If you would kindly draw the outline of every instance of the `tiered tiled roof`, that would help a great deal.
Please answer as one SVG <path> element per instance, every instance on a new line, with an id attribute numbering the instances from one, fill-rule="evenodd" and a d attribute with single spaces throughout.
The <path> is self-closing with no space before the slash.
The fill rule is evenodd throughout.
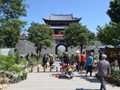
<path id="1" fill-rule="evenodd" d="M 82 19 L 80 18 L 76 18 L 72 16 L 74 15 L 70 14 L 53 14 L 48 18 L 44 18 L 42 19 L 46 22 L 47 21 L 78 21 L 78 22 Z"/>

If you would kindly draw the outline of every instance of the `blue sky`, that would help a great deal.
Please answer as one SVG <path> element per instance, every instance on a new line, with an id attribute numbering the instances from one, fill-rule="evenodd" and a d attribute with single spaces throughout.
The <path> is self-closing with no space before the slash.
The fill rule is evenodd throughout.
<path id="1" fill-rule="evenodd" d="M 21 19 L 29 22 L 28 23 L 28 24 L 26 28 L 27 28 L 31 25 L 30 24 L 32 21 L 37 22 L 43 24 L 44 24 L 44 20 L 43 22 L 42 18 L 47 18 L 52 14 L 73 14 L 74 17 L 82 18 L 80 22 L 83 24 L 81 25 L 87 25 L 87 28 L 91 31 L 96 33 L 97 31 L 96 29 L 97 25 L 103 26 L 107 23 L 109 23 L 110 19 L 108 15 L 107 16 L 106 12 L 109 8 L 109 4 L 110 0 L 26 0 L 25 2 L 28 6 L 29 4 L 29 8 L 27 8 L 27 17 L 22 17 Z"/>

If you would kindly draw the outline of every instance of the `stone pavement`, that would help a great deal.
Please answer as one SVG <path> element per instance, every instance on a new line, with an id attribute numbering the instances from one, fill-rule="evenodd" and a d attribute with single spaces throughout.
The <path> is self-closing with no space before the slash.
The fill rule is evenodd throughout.
<path id="1" fill-rule="evenodd" d="M 9 87 L 5 90 L 99 90 L 100 86 L 100 84 L 99 80 L 94 77 L 85 77 L 85 71 L 81 72 L 77 73 L 79 72 L 74 72 L 74 76 L 73 79 L 70 79 L 66 76 L 62 74 L 60 73 L 62 72 L 55 72 L 55 69 L 53 72 L 45 71 L 47 72 L 40 71 L 38 74 L 36 69 L 37 68 L 35 68 L 33 73 L 29 73 L 28 76 L 27 80 L 22 81 L 16 84 L 13 84 L 9 85 Z M 113 85 L 107 84 L 107 90 L 120 90 L 120 87 L 117 87 Z M 55 75 L 58 74 L 61 76 L 58 78 L 56 78 Z M 58 63 L 55 64 L 58 66 Z"/>

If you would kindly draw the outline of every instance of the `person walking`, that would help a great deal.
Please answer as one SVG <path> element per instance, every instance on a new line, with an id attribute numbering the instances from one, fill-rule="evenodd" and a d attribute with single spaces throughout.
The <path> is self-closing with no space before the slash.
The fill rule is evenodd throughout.
<path id="1" fill-rule="evenodd" d="M 91 52 L 89 50 L 86 62 L 86 77 L 89 71 L 90 72 L 90 76 L 92 76 L 92 73 L 93 69 L 92 71 L 93 67 L 93 57 L 91 56 Z"/>
<path id="2" fill-rule="evenodd" d="M 65 52 L 63 56 L 63 62 L 68 65 L 69 61 L 68 52 Z"/>
<path id="3" fill-rule="evenodd" d="M 63 61 L 63 54 L 61 54 L 59 58 L 61 61 L 62 63 Z"/>
<path id="4" fill-rule="evenodd" d="M 77 71 L 79 72 L 80 68 L 81 56 L 79 51 L 76 51 L 76 58 L 75 56 L 76 61 L 75 59 L 76 67 Z"/>
<path id="5" fill-rule="evenodd" d="M 70 65 L 74 65 L 75 61 L 75 57 L 73 53 L 70 57 Z"/>
<path id="6" fill-rule="evenodd" d="M 85 69 L 86 60 L 86 56 L 84 51 L 81 55 L 81 64 L 80 62 L 81 71 Z"/>
<path id="7" fill-rule="evenodd" d="M 53 54 L 49 54 L 49 60 L 50 70 L 51 72 L 53 67 L 52 66 L 55 61 Z"/>
<path id="8" fill-rule="evenodd" d="M 111 70 L 109 62 L 106 60 L 107 56 L 108 55 L 102 54 L 101 57 L 102 58 L 101 61 L 98 62 L 96 67 L 95 70 L 96 71 L 98 71 L 97 74 L 99 78 L 101 83 L 100 90 L 107 90 L 106 87 L 105 82 L 105 78 L 109 76 L 111 72 Z"/>
<path id="9" fill-rule="evenodd" d="M 44 72 L 47 67 L 47 65 L 46 65 L 48 61 L 48 57 L 47 54 L 44 54 L 42 61 L 42 65 L 44 70 Z"/>
<path id="10" fill-rule="evenodd" d="M 99 62 L 102 58 L 102 51 L 101 50 L 97 51 L 99 52 Z"/>
<path id="11" fill-rule="evenodd" d="M 52 65 L 55 61 L 53 54 L 49 54 L 49 60 L 50 68 Z"/>

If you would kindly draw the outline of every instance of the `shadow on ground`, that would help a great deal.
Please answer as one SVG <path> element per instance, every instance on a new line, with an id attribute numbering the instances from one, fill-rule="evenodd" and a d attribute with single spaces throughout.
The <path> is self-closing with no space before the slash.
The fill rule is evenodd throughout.
<path id="1" fill-rule="evenodd" d="M 87 72 L 72 72 L 77 74 L 74 74 L 74 77 L 82 77 L 80 76 L 86 73 Z"/>
<path id="2" fill-rule="evenodd" d="M 86 80 L 92 83 L 100 83 L 99 79 L 98 79 L 95 77 L 91 77 L 81 76 L 81 78 Z"/>
<path id="3" fill-rule="evenodd" d="M 65 79 L 69 80 L 70 79 L 69 76 L 62 74 L 52 74 L 53 77 L 60 79 Z"/>

